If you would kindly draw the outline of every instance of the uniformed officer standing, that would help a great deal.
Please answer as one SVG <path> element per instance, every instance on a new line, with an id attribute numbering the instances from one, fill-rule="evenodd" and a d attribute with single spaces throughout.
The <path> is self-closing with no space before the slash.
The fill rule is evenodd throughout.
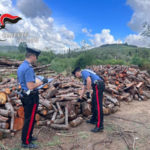
<path id="1" fill-rule="evenodd" d="M 78 66 L 77 69 L 76 67 L 72 73 L 75 77 L 80 78 L 82 77 L 84 84 L 80 97 L 79 102 L 81 98 L 82 99 L 86 91 L 87 98 L 90 98 L 90 93 L 91 85 L 93 89 L 92 100 L 92 116 L 90 120 L 87 120 L 87 123 L 96 124 L 96 127 L 90 131 L 94 132 L 98 132 L 103 131 L 104 127 L 103 126 L 103 92 L 105 88 L 104 80 L 94 72 L 92 70 L 88 69 L 81 70 Z"/>
<path id="2" fill-rule="evenodd" d="M 49 81 L 45 78 L 40 82 L 39 83 L 35 83 L 35 76 L 34 71 L 32 67 L 32 64 L 36 62 L 38 57 L 40 53 L 41 52 L 30 48 L 27 48 L 26 57 L 25 61 L 20 65 L 17 71 L 18 80 L 21 86 L 21 100 L 24 108 L 25 116 L 24 125 L 22 131 L 22 147 L 25 148 L 37 148 L 37 145 L 36 145 L 31 142 L 36 140 L 38 139 L 32 136 L 34 126 L 35 118 L 36 111 L 39 103 L 39 99 L 38 90 L 36 90 L 37 87 L 43 84 L 48 82 Z"/>

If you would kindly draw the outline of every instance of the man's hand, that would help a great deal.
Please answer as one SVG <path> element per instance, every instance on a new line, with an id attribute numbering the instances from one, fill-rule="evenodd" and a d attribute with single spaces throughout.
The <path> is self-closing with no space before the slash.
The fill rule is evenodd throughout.
<path id="1" fill-rule="evenodd" d="M 84 100 L 79 98 L 77 101 L 78 102 L 83 102 Z"/>
<path id="2" fill-rule="evenodd" d="M 48 79 L 46 78 L 45 78 L 42 80 L 43 84 L 48 83 Z"/>
<path id="3" fill-rule="evenodd" d="M 90 92 L 86 92 L 86 95 L 89 100 L 90 97 Z"/>
<path id="4" fill-rule="evenodd" d="M 79 98 L 77 101 L 78 102 L 79 102 L 83 101 Z"/>
<path id="5" fill-rule="evenodd" d="M 42 85 L 44 83 L 42 82 L 35 83 L 33 82 L 27 82 L 27 86 L 29 90 L 33 90 L 38 87 Z"/>

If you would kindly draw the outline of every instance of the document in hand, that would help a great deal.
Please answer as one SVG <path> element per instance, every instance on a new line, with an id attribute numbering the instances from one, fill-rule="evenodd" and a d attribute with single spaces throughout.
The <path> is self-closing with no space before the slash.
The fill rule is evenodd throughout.
<path id="1" fill-rule="evenodd" d="M 43 80 L 45 78 L 42 76 L 36 76 L 36 83 L 37 83 Z M 46 83 L 42 85 L 37 88 L 38 90 L 44 87 L 47 83 Z M 54 79 L 53 78 L 49 78 L 48 81 L 48 83 L 52 82 Z"/>

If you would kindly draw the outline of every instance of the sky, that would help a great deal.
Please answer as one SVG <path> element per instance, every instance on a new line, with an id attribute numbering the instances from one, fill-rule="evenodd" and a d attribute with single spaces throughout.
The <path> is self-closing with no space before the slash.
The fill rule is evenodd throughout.
<path id="1" fill-rule="evenodd" d="M 23 19 L 16 24 L 6 24 L 7 30 L 0 30 L 0 39 L 7 38 L 6 42 L 0 42 L 1 45 L 19 45 L 20 42 L 23 41 L 27 42 L 28 46 L 43 50 L 47 49 L 51 49 L 55 51 L 60 53 L 67 52 L 70 47 L 71 50 L 78 49 L 83 46 L 89 48 L 94 47 L 98 47 L 104 44 L 122 43 L 126 43 L 143 47 L 150 47 L 149 38 L 144 36 L 141 34 L 147 27 L 150 23 L 150 10 L 149 12 L 150 4 L 150 0 L 0 0 L 0 14 L 8 13 L 22 18 Z M 11 39 L 9 35 L 14 33 L 23 33 L 27 35 L 20 38 L 16 37 L 12 38 Z"/>

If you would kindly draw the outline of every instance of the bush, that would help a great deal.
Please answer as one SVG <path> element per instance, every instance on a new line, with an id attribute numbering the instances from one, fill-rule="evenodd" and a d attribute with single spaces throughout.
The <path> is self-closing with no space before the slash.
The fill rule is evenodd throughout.
<path id="1" fill-rule="evenodd" d="M 144 62 L 143 61 L 142 59 L 136 56 L 134 56 L 131 61 L 131 64 L 138 65 L 140 67 L 142 67 Z"/>
<path id="2" fill-rule="evenodd" d="M 94 64 L 94 57 L 91 55 L 87 54 L 83 55 L 83 54 L 79 56 L 76 61 L 74 67 L 78 67 L 85 68 L 87 66 Z"/>
<path id="3" fill-rule="evenodd" d="M 70 58 L 71 59 L 65 58 L 56 58 L 52 60 L 51 65 L 51 69 L 55 70 L 57 72 L 63 72 L 64 71 L 71 72 L 74 66 L 75 60 L 76 59 Z"/>

